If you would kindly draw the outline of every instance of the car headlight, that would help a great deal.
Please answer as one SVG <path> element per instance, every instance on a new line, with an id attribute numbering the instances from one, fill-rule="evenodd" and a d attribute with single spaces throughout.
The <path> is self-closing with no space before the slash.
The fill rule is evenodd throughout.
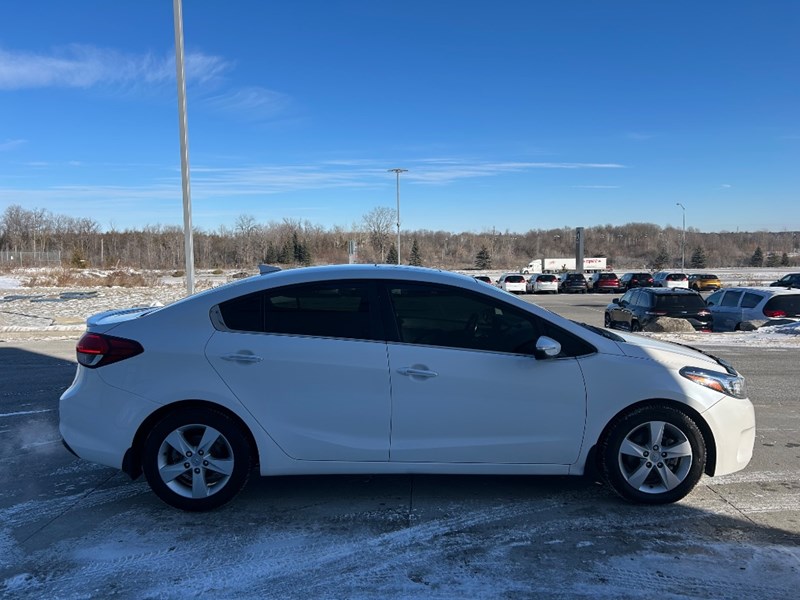
<path id="1" fill-rule="evenodd" d="M 684 377 L 698 384 L 713 390 L 730 396 L 736 398 L 742 399 L 746 398 L 745 381 L 742 376 L 718 372 L 695 367 L 685 367 L 680 370 L 680 374 Z"/>

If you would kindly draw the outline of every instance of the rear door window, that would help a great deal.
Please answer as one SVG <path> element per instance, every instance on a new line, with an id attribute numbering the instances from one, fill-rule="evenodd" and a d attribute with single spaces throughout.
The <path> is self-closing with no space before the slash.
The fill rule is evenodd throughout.
<path id="1" fill-rule="evenodd" d="M 758 304 L 764 298 L 759 294 L 749 292 L 745 292 L 741 302 L 741 308 L 755 308 Z"/>
<path id="2" fill-rule="evenodd" d="M 324 282 L 307 285 L 289 286 L 246 295 L 220 304 L 219 311 L 226 327 L 234 331 L 284 334 L 369 340 L 383 337 L 380 330 L 375 293 L 368 282 Z"/>
<path id="3" fill-rule="evenodd" d="M 720 305 L 727 307 L 734 307 L 738 306 L 741 297 L 743 292 L 741 291 L 727 291 L 723 297 Z"/>

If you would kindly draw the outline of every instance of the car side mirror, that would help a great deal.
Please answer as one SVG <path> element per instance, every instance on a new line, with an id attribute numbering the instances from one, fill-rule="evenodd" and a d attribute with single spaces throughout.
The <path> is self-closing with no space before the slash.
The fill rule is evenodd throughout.
<path id="1" fill-rule="evenodd" d="M 540 336 L 536 342 L 535 351 L 535 357 L 538 359 L 544 359 L 558 356 L 561 352 L 561 344 L 552 338 L 545 336 Z"/>
<path id="2" fill-rule="evenodd" d="M 613 298 L 612 301 L 613 304 L 615 304 L 619 305 L 621 299 L 619 298 Z"/>

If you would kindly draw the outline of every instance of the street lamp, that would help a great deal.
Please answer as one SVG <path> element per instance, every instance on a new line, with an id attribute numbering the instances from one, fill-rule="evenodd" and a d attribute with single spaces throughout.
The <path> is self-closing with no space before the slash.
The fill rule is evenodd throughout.
<path id="1" fill-rule="evenodd" d="M 386 170 L 389 172 L 394 172 L 396 175 L 396 190 L 397 212 L 397 264 L 400 265 L 400 193 L 399 180 L 400 174 L 409 171 L 406 169 L 394 168 Z"/>
<path id="2" fill-rule="evenodd" d="M 681 207 L 683 212 L 682 240 L 682 256 L 681 271 L 685 270 L 685 253 L 686 233 L 685 208 L 683 204 L 677 201 L 676 205 Z"/>

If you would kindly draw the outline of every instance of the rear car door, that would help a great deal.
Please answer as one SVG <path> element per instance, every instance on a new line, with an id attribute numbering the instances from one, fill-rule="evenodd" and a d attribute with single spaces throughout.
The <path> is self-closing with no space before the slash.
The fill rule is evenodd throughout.
<path id="1" fill-rule="evenodd" d="M 581 446 L 585 422 L 586 392 L 580 367 L 575 357 L 538 360 L 532 354 L 536 339 L 544 332 L 558 335 L 554 327 L 548 329 L 546 321 L 495 299 L 449 286 L 391 281 L 386 290 L 396 331 L 391 332 L 388 347 L 392 384 L 391 462 L 570 464 L 576 460 Z M 566 350 L 581 344 L 565 339 Z"/>
<path id="2" fill-rule="evenodd" d="M 211 310 L 216 330 L 205 349 L 209 362 L 232 391 L 288 456 L 301 460 L 362 461 L 388 461 L 389 454 L 390 400 L 388 363 L 374 286 L 364 281 L 341 281 L 282 287 L 246 295 L 223 303 Z"/>

